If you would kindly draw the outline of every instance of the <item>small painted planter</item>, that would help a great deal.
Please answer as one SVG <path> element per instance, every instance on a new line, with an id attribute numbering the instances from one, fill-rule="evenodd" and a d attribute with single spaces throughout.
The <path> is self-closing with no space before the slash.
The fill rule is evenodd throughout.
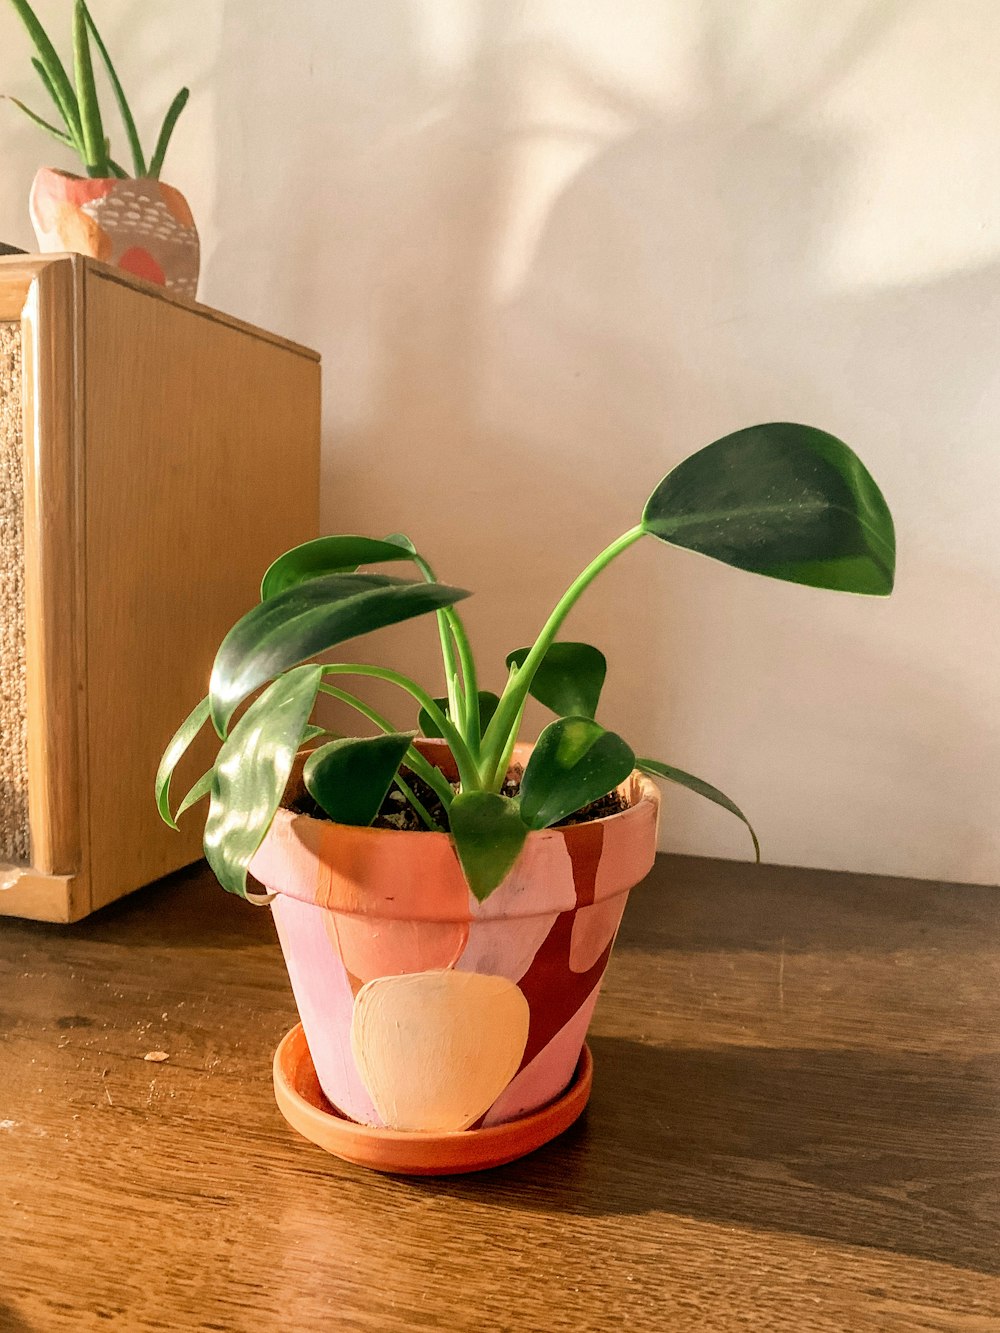
<path id="1" fill-rule="evenodd" d="M 199 237 L 185 197 L 176 189 L 153 178 L 92 179 L 42 167 L 33 180 L 28 208 L 41 252 L 46 253 L 70 251 L 91 256 L 192 299 L 196 296 L 200 259 Z"/>
<path id="2" fill-rule="evenodd" d="M 630 808 L 615 815 L 583 824 L 531 833 L 510 875 L 482 905 L 470 894 L 448 835 L 335 825 L 281 809 L 249 869 L 275 896 L 272 911 L 318 1083 L 337 1114 L 354 1122 L 351 1136 L 323 1144 L 343 1156 L 388 1170 L 435 1172 L 469 1170 L 519 1156 L 567 1127 L 557 1117 L 539 1139 L 519 1130 L 567 1093 L 579 1066 L 588 1027 L 629 890 L 652 868 L 660 797 L 653 784 L 636 772 L 622 788 Z M 475 1136 L 492 1134 L 488 1160 L 482 1160 Z M 292 1122 L 319 1142 L 301 1115 Z M 587 1093 L 575 1099 L 573 1118 L 583 1109 Z M 412 1139 L 422 1139 L 425 1151 L 414 1154 Z M 519 747 L 518 761 L 525 762 L 531 747 Z M 278 1099 L 287 1117 L 289 1098 Z"/>

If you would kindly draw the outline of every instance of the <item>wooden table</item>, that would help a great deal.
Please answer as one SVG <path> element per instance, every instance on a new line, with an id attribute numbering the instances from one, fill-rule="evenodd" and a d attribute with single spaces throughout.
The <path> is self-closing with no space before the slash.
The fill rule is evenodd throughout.
<path id="1" fill-rule="evenodd" d="M 596 1084 L 586 1120 L 530 1159 L 481 1176 L 432 1181 L 383 1178 L 343 1164 L 296 1137 L 275 1111 L 269 1056 L 296 1015 L 267 913 L 224 895 L 200 867 L 144 891 L 71 928 L 0 922 L 0 1328 L 8 1331 L 282 1330 L 539 1330 L 762 1330 L 773 1333 L 1000 1329 L 1000 892 L 667 857 L 631 902 L 592 1031 Z"/>

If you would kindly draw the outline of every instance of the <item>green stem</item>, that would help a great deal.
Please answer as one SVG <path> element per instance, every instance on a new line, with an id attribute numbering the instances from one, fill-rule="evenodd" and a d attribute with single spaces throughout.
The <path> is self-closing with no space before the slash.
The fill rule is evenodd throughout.
<path id="1" fill-rule="evenodd" d="M 621 553 L 646 534 L 643 526 L 636 526 L 618 538 L 600 553 L 575 579 L 560 599 L 543 627 L 517 675 L 508 680 L 496 712 L 487 729 L 482 748 L 482 761 L 491 766 L 494 779 L 513 730 L 515 737 L 518 717 L 527 698 L 533 677 L 570 610 L 591 582 Z"/>
<path id="2" fill-rule="evenodd" d="M 396 685 L 406 691 L 424 708 L 447 742 L 458 767 L 460 779 L 464 790 L 476 790 L 480 786 L 476 764 L 459 730 L 448 718 L 427 691 L 416 682 L 402 674 L 393 670 L 366 664 L 345 663 L 324 666 L 324 674 L 337 675 L 356 675 L 383 680 Z"/>
<path id="3" fill-rule="evenodd" d="M 506 746 L 494 771 L 488 776 L 488 790 L 500 791 L 506 778 L 511 762 L 513 752 L 520 729 L 526 704 L 526 698 L 521 704 L 515 721 L 510 730 Z"/>
<path id="4" fill-rule="evenodd" d="M 455 794 L 444 775 L 421 754 L 415 746 L 411 746 L 404 757 L 407 767 L 435 791 L 447 810 Z M 320 685 L 319 692 L 332 697 L 354 709 L 385 733 L 397 733 L 395 725 L 363 701 L 346 691 L 327 685 Z"/>
<path id="5" fill-rule="evenodd" d="M 464 680 L 464 689 L 458 685 L 458 668 L 450 623 L 447 611 L 441 610 L 436 613 L 446 685 L 449 716 L 454 719 L 459 727 L 468 734 L 463 720 L 467 715 L 468 699 L 469 693 L 468 682 Z M 426 582 L 432 583 L 437 581 L 435 573 L 427 560 L 415 551 L 411 558 Z"/>
<path id="6" fill-rule="evenodd" d="M 429 830 L 436 832 L 443 832 L 442 827 L 433 818 L 408 784 L 397 774 L 394 780 L 397 786 Z"/>
<path id="7" fill-rule="evenodd" d="M 465 701 L 465 710 L 463 732 L 473 753 L 478 755 L 481 738 L 479 716 L 479 694 L 475 659 L 465 627 L 458 613 L 450 608 L 441 613 L 446 620 L 449 632 L 457 648 L 462 673 Z"/>

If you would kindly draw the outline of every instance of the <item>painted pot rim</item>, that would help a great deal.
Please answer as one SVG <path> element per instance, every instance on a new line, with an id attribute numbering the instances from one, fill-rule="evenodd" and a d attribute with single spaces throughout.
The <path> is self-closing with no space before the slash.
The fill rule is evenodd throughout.
<path id="1" fill-rule="evenodd" d="M 179 188 L 158 177 L 129 175 L 122 177 L 112 175 L 104 177 L 92 177 L 56 167 L 40 166 L 36 171 L 34 179 L 53 177 L 75 184 L 89 184 L 104 186 L 111 184 L 119 187 L 149 182 L 159 187 L 163 187 L 177 194 L 183 194 Z"/>
<path id="2" fill-rule="evenodd" d="M 660 794 L 656 784 L 636 770 L 618 789 L 628 803 L 628 809 L 579 824 L 530 832 L 518 860 L 504 881 L 482 904 L 469 891 L 450 834 L 341 825 L 280 808 L 248 870 L 270 893 L 281 893 L 344 914 L 398 920 L 451 922 L 535 916 L 570 910 L 582 904 L 565 889 L 574 879 L 565 872 L 579 858 L 598 865 L 592 903 L 625 894 L 649 872 L 655 853 Z M 447 772 L 447 750 L 424 742 L 420 748 Z M 514 761 L 526 760 L 533 746 L 524 744 L 515 747 Z"/>

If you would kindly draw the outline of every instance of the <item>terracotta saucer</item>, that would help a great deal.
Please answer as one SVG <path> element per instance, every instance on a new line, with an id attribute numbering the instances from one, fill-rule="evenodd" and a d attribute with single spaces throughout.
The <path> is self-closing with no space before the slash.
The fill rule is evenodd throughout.
<path id="1" fill-rule="evenodd" d="M 562 1096 L 532 1114 L 504 1124 L 459 1132 L 429 1133 L 388 1130 L 362 1125 L 343 1117 L 324 1096 L 318 1081 L 301 1024 L 295 1025 L 280 1042 L 273 1060 L 273 1080 L 278 1109 L 295 1130 L 323 1149 L 351 1163 L 390 1173 L 417 1175 L 445 1175 L 472 1172 L 502 1165 L 543 1146 L 568 1128 L 582 1113 L 590 1096 L 593 1066 L 590 1050 L 585 1044 L 572 1082 Z"/>

